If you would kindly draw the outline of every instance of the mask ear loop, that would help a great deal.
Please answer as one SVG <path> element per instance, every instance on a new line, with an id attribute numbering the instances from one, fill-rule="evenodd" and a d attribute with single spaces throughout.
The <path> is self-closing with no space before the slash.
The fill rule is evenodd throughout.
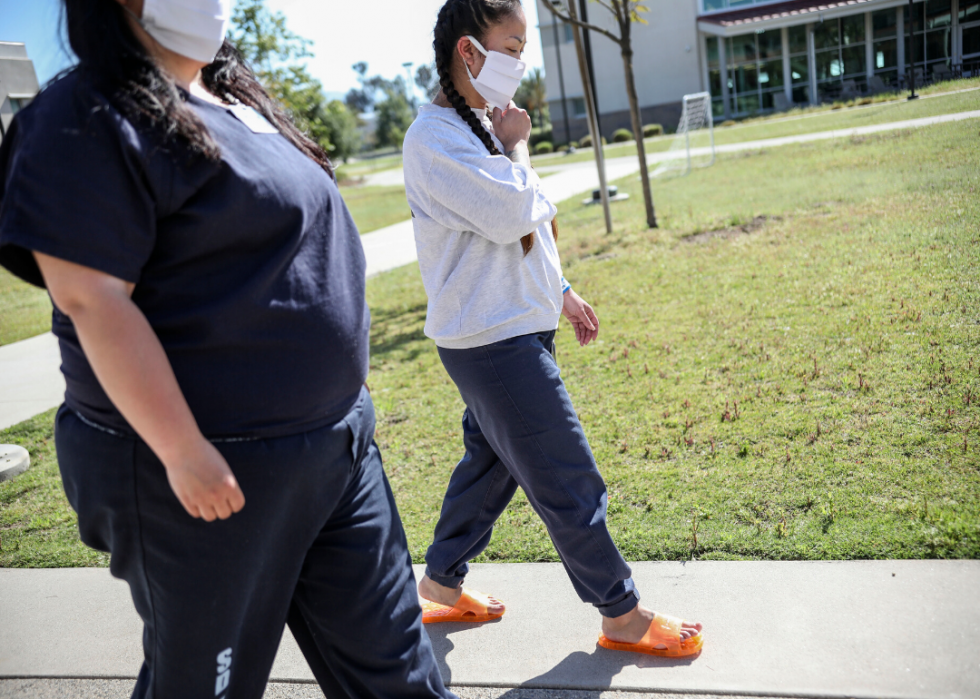
<path id="1" fill-rule="evenodd" d="M 466 35 L 464 38 L 468 39 L 474 47 L 478 49 L 485 57 L 489 57 L 489 53 L 476 38 L 470 35 Z M 471 82 L 472 82 L 476 79 L 470 70 L 469 64 L 464 61 L 464 67 L 466 68 L 467 74 Z"/>

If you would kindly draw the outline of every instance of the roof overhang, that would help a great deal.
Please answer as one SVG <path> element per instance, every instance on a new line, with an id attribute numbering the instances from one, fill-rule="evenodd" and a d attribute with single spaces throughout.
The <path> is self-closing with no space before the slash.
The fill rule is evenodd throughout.
<path id="1" fill-rule="evenodd" d="M 907 5 L 907 0 L 834 0 L 821 2 L 814 0 L 788 0 L 790 1 L 769 4 L 731 11 L 703 15 L 698 18 L 697 26 L 700 31 L 713 35 L 726 37 L 755 32 L 759 32 L 807 23 L 817 23 L 826 20 L 858 13 Z"/>

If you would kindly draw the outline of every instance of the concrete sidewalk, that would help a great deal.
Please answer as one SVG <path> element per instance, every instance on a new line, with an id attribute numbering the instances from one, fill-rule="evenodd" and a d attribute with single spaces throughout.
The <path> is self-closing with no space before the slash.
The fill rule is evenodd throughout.
<path id="1" fill-rule="evenodd" d="M 30 339 L 0 347 L 0 430 L 20 423 L 59 404 L 64 400 L 65 382 L 60 370 L 61 358 L 57 340 L 50 332 Z"/>
<path id="2" fill-rule="evenodd" d="M 468 584 L 506 600 L 508 612 L 501 620 L 483 625 L 445 624 L 427 626 L 445 681 L 455 687 L 556 689 L 597 693 L 603 690 L 689 694 L 746 694 L 818 697 L 980 697 L 980 561 L 871 561 L 867 562 L 650 562 L 633 564 L 636 582 L 648 606 L 705 623 L 705 651 L 695 660 L 671 660 L 601 649 L 595 644 L 600 622 L 596 611 L 578 601 L 561 564 L 495 564 L 474 566 Z M 126 586 L 99 569 L 49 570 L 0 570 L 0 678 L 135 678 L 141 662 L 141 624 L 133 609 Z M 271 675 L 275 682 L 309 682 L 314 678 L 287 631 Z"/>

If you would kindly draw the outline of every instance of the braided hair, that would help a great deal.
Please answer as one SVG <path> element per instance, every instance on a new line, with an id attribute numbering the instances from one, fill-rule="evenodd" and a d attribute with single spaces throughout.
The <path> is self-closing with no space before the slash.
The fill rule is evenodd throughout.
<path id="1" fill-rule="evenodd" d="M 490 134 L 454 86 L 451 74 L 452 63 L 460 37 L 471 35 L 483 42 L 489 28 L 521 10 L 521 0 L 447 0 L 438 13 L 434 34 L 433 46 L 437 73 L 442 90 L 450 104 L 492 155 L 501 155 Z M 529 253 L 534 243 L 533 233 L 520 238 L 524 256 Z M 557 241 L 557 224 L 552 220 L 552 232 Z"/>

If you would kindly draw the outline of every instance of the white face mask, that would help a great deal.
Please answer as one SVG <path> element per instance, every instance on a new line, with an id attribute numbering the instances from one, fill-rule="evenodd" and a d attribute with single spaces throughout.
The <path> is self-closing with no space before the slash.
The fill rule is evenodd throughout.
<path id="1" fill-rule="evenodd" d="M 222 45 L 226 35 L 231 13 L 231 0 L 146 0 L 140 25 L 162 46 L 176 53 L 200 62 L 211 63 Z"/>
<path id="2" fill-rule="evenodd" d="M 465 36 L 486 58 L 484 65 L 478 77 L 474 78 L 467 63 L 466 70 L 474 89 L 493 107 L 506 110 L 517 91 L 526 70 L 526 63 L 517 59 L 497 51 L 488 52 L 473 36 Z"/>

